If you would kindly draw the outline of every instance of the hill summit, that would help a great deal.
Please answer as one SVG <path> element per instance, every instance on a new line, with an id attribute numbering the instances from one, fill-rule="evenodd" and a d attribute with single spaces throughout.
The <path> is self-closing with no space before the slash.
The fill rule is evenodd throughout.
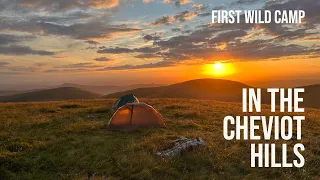
<path id="1" fill-rule="evenodd" d="M 166 86 L 147 88 L 141 88 L 110 94 L 103 97 L 106 98 L 116 98 L 126 94 L 134 94 L 138 97 L 159 98 L 184 98 L 203 99 L 225 101 L 237 102 L 241 101 L 242 95 L 242 88 L 250 88 L 250 86 L 244 84 L 239 82 L 227 80 L 217 79 L 195 79 L 197 80 L 192 80 L 180 83 L 170 85 Z"/>
<path id="2" fill-rule="evenodd" d="M 0 102 L 19 102 L 40 101 L 51 101 L 62 100 L 83 99 L 93 99 L 101 97 L 101 95 L 87 91 L 83 90 L 79 88 L 71 87 L 62 87 L 60 88 L 48 89 L 19 94 L 8 96 L 4 96 L 0 97 Z"/>

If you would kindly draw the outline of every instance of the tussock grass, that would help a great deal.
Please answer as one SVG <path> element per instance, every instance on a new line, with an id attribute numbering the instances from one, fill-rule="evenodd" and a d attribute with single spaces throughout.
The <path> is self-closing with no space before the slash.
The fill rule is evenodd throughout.
<path id="1" fill-rule="evenodd" d="M 30 103 L 6 103 L 0 104 L 0 179 L 136 179 L 316 179 L 320 177 L 320 135 L 319 131 L 320 125 L 320 109 L 306 109 L 306 119 L 302 125 L 303 138 L 301 141 L 307 149 L 303 154 L 307 161 L 303 168 L 250 168 L 250 141 L 227 141 L 223 139 L 222 128 L 223 118 L 227 115 L 244 115 L 241 111 L 241 103 L 228 103 L 213 101 L 177 99 L 141 99 L 141 101 L 153 105 L 163 116 L 168 128 L 162 129 L 142 129 L 131 132 L 106 131 L 106 127 L 112 115 L 111 107 L 116 99 L 106 99 L 102 100 L 86 100 Z M 164 159 L 154 156 L 155 152 L 166 149 L 172 145 L 174 139 L 178 136 L 185 136 L 190 138 L 201 137 L 208 145 L 184 153 L 182 156 L 168 159 Z M 269 112 L 270 107 L 263 104 L 263 115 L 274 115 Z M 299 141 L 290 140 L 286 142 L 289 148 Z M 293 158 L 293 151 L 289 149 L 289 158 Z"/>
<path id="2" fill-rule="evenodd" d="M 76 108 L 80 108 L 85 107 L 85 106 L 77 104 L 66 104 L 61 106 L 59 106 L 63 109 L 67 109 Z"/>

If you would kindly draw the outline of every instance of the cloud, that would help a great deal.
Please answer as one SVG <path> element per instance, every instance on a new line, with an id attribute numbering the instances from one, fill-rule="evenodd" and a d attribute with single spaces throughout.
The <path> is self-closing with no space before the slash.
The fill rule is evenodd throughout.
<path id="1" fill-rule="evenodd" d="M 85 41 L 85 42 L 91 45 L 99 45 L 100 43 L 96 41 L 89 40 Z"/>
<path id="2" fill-rule="evenodd" d="M 48 56 L 55 55 L 55 53 L 53 52 L 42 50 L 36 50 L 29 47 L 23 46 L 12 45 L 10 46 L 1 46 L 0 49 L 0 54 L 9 55 L 29 55 L 27 54 L 33 55 Z"/>
<path id="3" fill-rule="evenodd" d="M 96 52 L 99 53 L 105 53 L 114 54 L 131 53 L 151 53 L 156 52 L 160 49 L 159 48 L 149 47 L 144 47 L 131 49 L 127 48 L 116 47 L 114 48 L 99 48 L 101 49 Z"/>
<path id="4" fill-rule="evenodd" d="M 206 9 L 207 7 L 202 4 L 193 4 L 192 7 L 193 8 L 198 11 L 201 11 Z"/>
<path id="5" fill-rule="evenodd" d="M 84 1 L 74 0 L 54 0 L 56 1 L 48 0 L 6 0 L 1 2 L 3 9 L 8 8 L 16 7 L 16 8 L 37 9 L 42 9 L 48 11 L 65 11 L 67 10 L 80 8 L 81 9 L 91 8 L 102 9 L 106 9 L 115 7 L 119 5 L 119 0 L 88 0 Z"/>
<path id="6" fill-rule="evenodd" d="M 212 10 L 220 10 L 226 8 L 226 6 L 224 5 L 218 5 L 220 6 L 216 6 L 212 8 L 211 7 L 208 11 L 207 9 L 209 8 L 205 6 L 197 10 L 197 16 L 202 17 L 211 16 L 212 14 Z"/>
<path id="7" fill-rule="evenodd" d="M 171 31 L 174 32 L 181 32 L 182 30 L 182 28 L 180 27 L 176 27 L 178 28 L 172 28 Z"/>
<path id="8" fill-rule="evenodd" d="M 183 26 L 185 27 L 180 26 L 179 27 L 173 28 L 170 30 L 173 32 L 181 32 L 183 34 L 188 34 L 192 32 L 194 32 L 190 29 L 186 29 L 189 27 L 187 26 Z"/>
<path id="9" fill-rule="evenodd" d="M 68 36 L 75 39 L 91 40 L 106 39 L 113 38 L 113 35 L 120 34 L 131 33 L 135 32 L 140 31 L 140 29 L 132 28 L 127 25 L 121 24 L 123 25 L 109 25 L 102 21 L 91 21 L 84 23 L 77 23 L 69 25 L 65 25 L 61 24 L 45 22 L 29 21 L 20 21 L 4 20 L 0 22 L 0 30 L 14 31 L 18 31 L 31 33 L 37 35 L 47 35 Z"/>
<path id="10" fill-rule="evenodd" d="M 153 53 L 159 51 L 159 48 L 151 47 L 141 47 L 139 48 L 135 48 L 134 47 L 133 52 L 146 53 Z"/>
<path id="11" fill-rule="evenodd" d="M 50 73 L 53 72 L 59 72 L 59 70 L 53 69 L 50 69 L 42 71 L 45 72 Z"/>
<path id="12" fill-rule="evenodd" d="M 233 5 L 246 5 L 255 3 L 262 2 L 262 0 L 237 0 L 234 2 L 230 4 Z"/>
<path id="13" fill-rule="evenodd" d="M 144 35 L 143 36 L 142 38 L 143 38 L 145 42 L 152 41 L 157 41 L 161 39 L 161 33 L 154 33 L 150 34 Z"/>
<path id="14" fill-rule="evenodd" d="M 44 67 L 49 65 L 46 63 L 35 63 L 34 66 L 39 67 Z"/>
<path id="15" fill-rule="evenodd" d="M 320 55 L 318 54 L 315 54 L 308 56 L 308 58 L 320 58 Z M 320 67 L 320 66 L 319 65 L 319 67 Z"/>
<path id="16" fill-rule="evenodd" d="M 167 25 L 171 24 L 175 22 L 184 22 L 188 20 L 190 20 L 196 17 L 197 15 L 197 13 L 196 12 L 182 11 L 184 12 L 180 12 L 175 15 L 170 15 L 162 16 L 156 20 L 151 24 L 154 26 Z"/>
<path id="17" fill-rule="evenodd" d="M 8 65 L 10 63 L 6 62 L 1 62 L 0 60 L 0 67 L 3 67 Z"/>
<path id="18" fill-rule="evenodd" d="M 181 6 L 189 3 L 193 1 L 190 0 L 178 0 L 174 2 L 174 6 L 175 5 L 179 7 Z"/>
<path id="19" fill-rule="evenodd" d="M 183 22 L 187 20 L 190 20 L 196 17 L 198 15 L 194 12 L 184 11 L 179 13 L 178 13 L 174 16 L 175 20 L 179 22 Z"/>
<path id="20" fill-rule="evenodd" d="M 209 39 L 211 40 L 206 41 L 210 44 L 225 42 L 230 42 L 234 40 L 236 39 L 234 38 L 242 37 L 248 34 L 247 33 L 247 32 L 243 30 L 232 30 L 234 31 L 230 31 L 218 34 L 216 37 Z"/>
<path id="21" fill-rule="evenodd" d="M 289 56 L 305 55 L 312 54 L 319 51 L 319 49 L 313 48 L 308 48 L 300 45 L 292 44 L 286 45 L 282 45 L 274 43 L 272 39 L 270 40 L 255 40 L 246 42 L 246 41 L 237 40 L 233 42 L 230 42 L 227 36 L 228 32 L 223 35 L 217 36 L 203 43 L 196 45 L 191 41 L 187 41 L 191 39 L 186 38 L 180 39 L 185 41 L 178 41 L 169 39 L 168 41 L 172 43 L 177 43 L 173 45 L 169 43 L 159 43 L 158 45 L 162 45 L 166 48 L 169 48 L 169 53 L 163 53 L 164 58 L 170 60 L 177 60 L 181 61 L 188 60 L 201 59 L 205 60 L 224 59 L 230 59 L 234 61 L 243 61 L 260 60 L 264 60 L 272 58 L 279 58 Z M 216 43 L 220 43 L 227 40 L 228 42 L 225 48 L 222 50 L 216 47 Z M 241 35 L 245 34 L 239 30 L 239 31 L 232 32 L 236 34 L 231 38 L 235 38 Z M 210 40 L 213 44 L 210 46 L 208 46 Z"/>
<path id="22" fill-rule="evenodd" d="M 32 40 L 36 38 L 35 36 L 19 36 L 7 34 L 0 34 L 0 45 L 4 45 L 20 42 L 30 40 Z"/>
<path id="23" fill-rule="evenodd" d="M 166 40 L 162 40 L 154 42 L 154 46 L 159 47 L 162 51 L 166 51 L 166 53 L 162 53 L 162 57 L 167 60 L 180 61 L 200 59 L 206 60 L 221 59 L 230 59 L 234 61 L 266 60 L 273 58 L 280 58 L 288 56 L 303 55 L 313 54 L 319 51 L 316 47 L 311 47 L 295 44 L 286 43 L 282 44 L 281 43 L 303 37 L 319 34 L 319 32 L 314 33 L 308 32 L 304 29 L 290 30 L 285 28 L 280 30 L 278 29 L 273 32 L 274 36 L 268 39 L 262 39 L 250 40 L 244 38 L 248 35 L 248 31 L 256 26 L 244 24 L 235 24 L 231 25 L 219 24 L 210 24 L 202 27 L 188 35 L 181 35 L 172 37 Z M 218 47 L 223 43 L 224 43 L 225 48 L 222 49 Z M 270 26 L 269 29 L 262 28 L 270 33 Z"/>
<path id="24" fill-rule="evenodd" d="M 115 48 L 106 48 L 98 50 L 97 53 L 105 53 L 114 54 L 129 53 L 133 52 L 134 51 L 128 48 L 123 48 L 117 47 Z"/>
<path id="25" fill-rule="evenodd" d="M 56 68 L 69 69 L 69 68 L 71 69 L 76 68 L 74 69 L 83 68 L 96 68 L 101 67 L 100 65 L 96 65 L 92 63 L 74 63 L 76 64 L 71 64 L 59 66 L 54 67 Z"/>
<path id="26" fill-rule="evenodd" d="M 319 24 L 320 18 L 319 10 L 320 8 L 320 2 L 317 0 L 302 0 L 304 1 L 298 0 L 290 0 L 282 3 L 274 3 L 266 4 L 264 8 L 266 9 L 273 10 L 299 10 L 297 9 L 304 10 L 306 13 L 305 22 L 307 23 L 306 25 L 314 27 L 314 24 Z"/>
<path id="27" fill-rule="evenodd" d="M 12 67 L 8 67 L 7 70 L 20 73 L 23 72 L 35 72 L 39 70 L 41 68 L 33 66 L 28 67 L 30 66 L 16 66 Z"/>
<path id="28" fill-rule="evenodd" d="M 213 15 L 212 14 L 212 12 L 210 11 L 208 12 L 201 12 L 197 14 L 199 17 L 204 17 Z"/>
<path id="29" fill-rule="evenodd" d="M 99 57 L 97 58 L 93 59 L 96 61 L 111 61 L 112 59 L 105 57 Z"/>
<path id="30" fill-rule="evenodd" d="M 172 23 L 176 21 L 175 20 L 174 16 L 168 15 L 164 16 L 162 16 L 152 23 L 152 25 L 156 26 L 163 25 L 167 25 Z"/>
<path id="31" fill-rule="evenodd" d="M 113 34 L 122 33 L 126 33 L 139 31 L 141 29 L 132 28 L 128 27 L 125 25 L 106 25 L 100 22 L 88 22 L 90 23 L 75 24 L 67 26 L 68 25 L 60 25 L 49 23 L 40 23 L 38 24 L 41 28 L 44 34 L 63 35 L 72 37 L 76 39 L 109 39 L 111 38 Z"/>
<path id="32" fill-rule="evenodd" d="M 279 58 L 289 56 L 305 55 L 313 53 L 319 51 L 319 50 L 312 48 L 306 48 L 306 47 L 294 44 L 284 45 L 279 45 L 274 43 L 270 43 L 270 41 L 266 40 L 254 40 L 256 41 L 248 42 L 240 42 L 233 44 L 228 45 L 226 48 L 226 53 L 230 53 L 230 56 L 235 59 L 242 61 L 255 60 L 263 60 L 273 58 Z"/>
<path id="33" fill-rule="evenodd" d="M 115 7 L 119 5 L 119 0 L 88 0 L 88 6 L 92 8 L 99 8 L 97 9 L 104 8 L 111 8 Z"/>
<path id="34" fill-rule="evenodd" d="M 319 34 L 318 32 L 307 32 L 307 30 L 305 29 L 296 29 L 298 30 L 286 31 L 275 38 L 275 40 L 281 41 L 286 40 L 291 40 L 303 38 L 308 37 Z"/>
<path id="35" fill-rule="evenodd" d="M 153 0 L 142 0 L 143 3 L 149 3 Z"/>
<path id="36" fill-rule="evenodd" d="M 153 63 L 138 65 L 124 65 L 120 66 L 106 67 L 101 70 L 120 70 L 137 69 L 154 68 L 164 67 L 168 67 L 173 65 L 173 62 L 171 61 L 159 61 L 161 62 Z"/>
<path id="37" fill-rule="evenodd" d="M 180 6 L 193 2 L 190 0 L 178 0 L 174 1 L 174 2 L 172 1 L 174 0 L 163 0 L 163 3 L 167 3 L 168 4 L 173 2 L 174 6 L 180 7 Z"/>
<path id="38" fill-rule="evenodd" d="M 29 22 L 46 22 L 60 24 L 72 24 L 76 22 L 79 22 L 88 21 L 88 20 L 100 18 L 101 15 L 98 16 L 94 13 L 81 10 L 76 10 L 78 11 L 69 11 L 61 13 L 49 13 L 44 15 L 44 14 L 39 15 L 36 13 L 26 17 L 26 19 L 27 17 Z M 106 18 L 109 20 L 109 19 L 107 16 Z M 14 12 L 17 13 L 19 12 Z"/>
<path id="39" fill-rule="evenodd" d="M 158 58 L 161 57 L 161 53 L 144 53 L 134 56 L 135 58 L 146 59 Z"/>
<path id="40" fill-rule="evenodd" d="M 53 58 L 60 59 L 69 57 L 67 56 L 53 56 Z"/>

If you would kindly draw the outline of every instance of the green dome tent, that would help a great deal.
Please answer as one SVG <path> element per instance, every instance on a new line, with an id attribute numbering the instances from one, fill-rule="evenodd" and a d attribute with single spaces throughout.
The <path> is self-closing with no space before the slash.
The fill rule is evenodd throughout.
<path id="1" fill-rule="evenodd" d="M 136 96 L 135 96 L 132 94 L 128 94 L 126 95 L 125 95 L 119 98 L 115 103 L 112 108 L 115 111 L 126 104 L 129 103 L 139 102 L 139 101 Z"/>

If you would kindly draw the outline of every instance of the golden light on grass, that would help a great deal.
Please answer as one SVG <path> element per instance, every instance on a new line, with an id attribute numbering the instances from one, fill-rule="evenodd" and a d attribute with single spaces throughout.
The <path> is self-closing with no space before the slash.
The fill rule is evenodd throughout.
<path id="1" fill-rule="evenodd" d="M 226 76 L 230 75 L 234 73 L 234 68 L 232 64 L 228 63 L 216 62 L 218 63 L 211 64 L 207 64 L 204 66 L 204 70 L 203 73 L 207 75 L 215 76 L 219 77 Z"/>

